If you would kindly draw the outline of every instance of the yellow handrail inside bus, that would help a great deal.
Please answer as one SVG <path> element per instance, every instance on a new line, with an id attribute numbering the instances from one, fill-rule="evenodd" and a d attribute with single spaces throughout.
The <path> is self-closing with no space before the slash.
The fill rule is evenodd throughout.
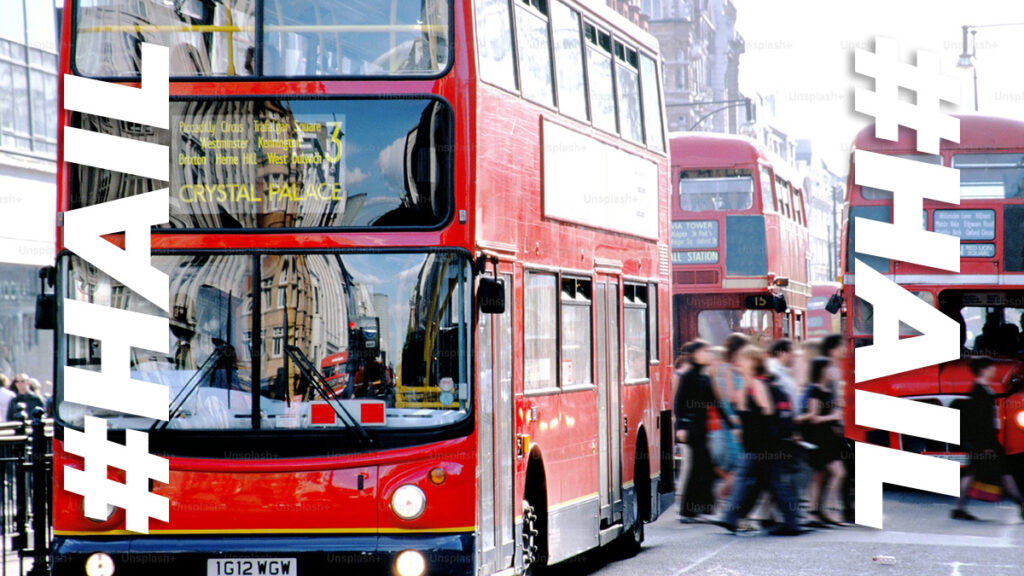
<path id="1" fill-rule="evenodd" d="M 394 24 L 372 25 L 348 25 L 335 24 L 331 25 L 264 25 L 264 32 L 358 32 L 362 33 L 385 32 L 446 32 L 449 27 L 445 24 Z M 94 26 L 79 28 L 78 33 L 127 32 L 224 32 L 228 33 L 241 32 L 250 32 L 255 30 L 255 26 L 215 25 L 168 25 L 128 24 L 118 25 Z"/>

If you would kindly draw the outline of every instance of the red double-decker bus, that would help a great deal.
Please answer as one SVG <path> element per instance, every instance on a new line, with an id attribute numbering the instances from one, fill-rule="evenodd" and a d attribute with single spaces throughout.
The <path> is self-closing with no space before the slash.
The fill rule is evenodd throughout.
<path id="1" fill-rule="evenodd" d="M 811 296 L 807 304 L 805 337 L 809 340 L 816 340 L 831 334 L 838 334 L 842 332 L 841 316 L 838 309 L 834 314 L 826 308 L 833 296 L 841 293 L 842 285 L 836 282 L 816 282 L 811 285 Z"/>
<path id="2" fill-rule="evenodd" d="M 971 356 L 987 355 L 996 358 L 998 371 L 993 388 L 998 395 L 999 435 L 1019 477 L 1024 469 L 1024 393 L 1019 390 L 1022 367 L 1021 327 L 1024 314 L 1024 121 L 967 114 L 960 117 L 960 143 L 942 140 L 938 156 L 917 153 L 915 132 L 901 128 L 898 142 L 875 139 L 873 124 L 858 133 L 854 148 L 959 169 L 960 205 L 925 200 L 922 218 L 927 230 L 960 237 L 960 273 L 951 273 L 903 262 L 854 253 L 855 217 L 891 222 L 892 192 L 855 185 L 855 166 L 851 160 L 844 214 L 843 286 L 848 315 L 845 331 L 850 349 L 846 381 L 847 437 L 917 453 L 927 453 L 965 462 L 966 456 L 958 446 L 932 440 L 854 426 L 853 390 L 857 388 L 957 409 L 967 397 L 974 380 L 967 366 Z M 872 306 L 855 297 L 856 278 L 853 273 L 855 257 L 960 323 L 962 359 L 853 385 L 853 348 L 871 344 L 873 336 Z M 900 325 L 902 338 L 919 334 L 912 327 Z"/>
<path id="3" fill-rule="evenodd" d="M 743 332 L 762 344 L 780 337 L 804 339 L 806 306 L 811 291 L 808 282 L 808 232 L 803 191 L 784 165 L 774 160 L 754 141 L 740 136 L 696 133 L 671 135 L 672 193 L 673 335 L 677 345 L 698 337 L 717 344 L 731 332 Z"/>
<path id="4" fill-rule="evenodd" d="M 63 125 L 170 146 L 170 182 L 60 162 L 58 210 L 69 211 L 169 186 L 169 222 L 152 230 L 153 265 L 170 277 L 169 354 L 132 349 L 132 378 L 166 384 L 172 395 L 169 421 L 155 421 L 65 402 L 58 369 L 54 455 L 54 575 L 113 568 L 121 575 L 376 572 L 405 576 L 528 572 L 611 542 L 634 552 L 643 540 L 643 528 L 672 498 L 671 462 L 668 169 L 657 45 L 654 39 L 605 7 L 572 1 L 262 0 L 235 2 L 137 0 L 67 1 L 64 9 L 62 72 L 138 86 L 142 41 L 170 49 L 170 130 L 162 130 L 82 113 L 65 114 Z M 63 490 L 63 468 L 82 468 L 82 459 L 65 451 L 63 430 L 82 427 L 85 416 L 105 417 L 115 441 L 131 429 L 148 430 L 151 450 L 170 460 L 170 482 L 151 489 L 170 500 L 169 521 L 150 520 L 150 534 L 127 532 L 124 511 L 111 506 L 108 518 L 84 518 L 81 497 Z M 158 308 L 73 253 L 61 252 L 57 260 L 58 297 L 160 315 Z M 57 364 L 99 371 L 104 350 L 86 338 L 60 333 L 57 338 Z"/>

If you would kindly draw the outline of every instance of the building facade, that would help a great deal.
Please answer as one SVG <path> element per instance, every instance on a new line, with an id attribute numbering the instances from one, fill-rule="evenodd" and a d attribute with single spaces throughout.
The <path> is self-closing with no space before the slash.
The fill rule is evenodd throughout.
<path id="1" fill-rule="evenodd" d="M 810 235 L 809 242 L 809 279 L 812 283 L 819 282 L 835 282 L 839 273 L 839 252 L 844 184 L 843 178 L 830 170 L 819 155 L 814 153 L 810 140 L 798 140 L 795 147 L 797 167 L 803 179 L 807 208 L 806 208 Z"/>
<path id="2" fill-rule="evenodd" d="M 743 38 L 735 28 L 737 12 L 731 0 L 641 0 L 641 10 L 649 19 L 649 31 L 658 39 L 662 52 L 667 120 L 670 131 L 707 131 L 737 133 L 748 120 L 746 110 L 738 85 L 739 57 L 745 51 Z"/>
<path id="3" fill-rule="evenodd" d="M 44 0 L 9 0 L 3 3 L 3 15 L 0 19 L 0 372 L 8 374 L 23 372 L 44 382 L 52 379 L 52 332 L 35 331 L 35 297 L 39 290 L 38 268 L 54 263 L 54 248 L 56 187 L 57 79 L 57 11 L 52 3 Z"/>

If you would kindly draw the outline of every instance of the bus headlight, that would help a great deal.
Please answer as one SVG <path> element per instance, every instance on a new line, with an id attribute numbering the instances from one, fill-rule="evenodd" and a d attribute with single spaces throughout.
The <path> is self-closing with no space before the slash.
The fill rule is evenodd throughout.
<path id="1" fill-rule="evenodd" d="M 408 484 L 400 487 L 394 492 L 391 498 L 391 507 L 396 515 L 405 520 L 412 520 L 419 517 L 424 511 L 426 500 L 425 495 L 421 489 L 414 485 Z"/>
<path id="2" fill-rule="evenodd" d="M 395 570 L 399 576 L 422 576 L 425 571 L 425 559 L 421 553 L 413 550 L 405 550 L 398 555 L 395 562 Z"/>
<path id="3" fill-rule="evenodd" d="M 1016 423 L 1019 428 L 1024 429 L 1024 409 L 1017 412 L 1015 419 Z"/>
<path id="4" fill-rule="evenodd" d="M 110 556 L 100 551 L 89 556 L 86 561 L 85 568 L 85 572 L 87 576 L 112 576 L 115 571 L 114 562 Z"/>

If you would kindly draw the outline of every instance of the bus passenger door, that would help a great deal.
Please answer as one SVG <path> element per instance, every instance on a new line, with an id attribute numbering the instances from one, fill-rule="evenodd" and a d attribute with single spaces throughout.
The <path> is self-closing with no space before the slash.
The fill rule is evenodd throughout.
<path id="1" fill-rule="evenodd" d="M 617 278 L 605 277 L 598 279 L 595 289 L 597 366 L 597 397 L 599 472 L 599 489 L 602 520 L 606 520 L 606 525 L 621 521 L 621 435 L 620 406 L 619 319 L 619 292 Z"/>
<path id="2" fill-rule="evenodd" d="M 505 288 L 505 312 L 499 315 L 479 314 L 477 345 L 479 404 L 478 420 L 479 464 L 479 496 L 480 532 L 479 549 L 482 573 L 499 571 L 512 565 L 514 549 L 513 466 L 514 462 L 512 364 L 512 312 L 513 306 L 512 275 L 501 273 Z"/>

